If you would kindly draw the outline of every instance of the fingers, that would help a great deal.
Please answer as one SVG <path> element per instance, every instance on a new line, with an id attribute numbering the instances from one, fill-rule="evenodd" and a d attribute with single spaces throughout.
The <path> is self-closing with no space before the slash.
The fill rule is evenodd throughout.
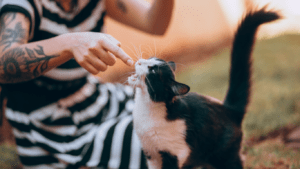
<path id="1" fill-rule="evenodd" d="M 101 43 L 102 46 L 105 50 L 110 52 L 118 58 L 120 59 L 126 64 L 130 66 L 132 66 L 134 62 L 133 61 L 131 57 L 120 48 L 120 41 L 119 43 L 116 39 L 109 35 L 106 36 L 108 36 L 110 40 L 108 41 L 104 41 L 106 40 L 101 41 L 102 45 Z"/>
<path id="2" fill-rule="evenodd" d="M 78 51 L 74 53 L 74 57 L 77 62 L 80 66 L 84 68 L 89 72 L 95 75 L 99 73 L 101 71 L 105 71 L 107 69 L 107 65 L 104 63 L 96 56 L 92 53 L 87 51 L 82 51 L 78 50 Z"/>
<path id="3" fill-rule="evenodd" d="M 97 45 L 89 49 L 89 50 L 93 55 L 97 57 L 103 62 L 107 65 L 112 66 L 116 63 L 116 59 L 114 55 L 109 52 L 103 50 L 100 46 L 101 45 Z"/>
<path id="4" fill-rule="evenodd" d="M 108 55 L 110 56 L 106 57 L 111 59 L 111 62 L 107 63 L 109 62 L 105 62 L 110 66 L 112 66 L 116 63 L 116 59 L 115 55 L 111 54 L 113 53 L 107 52 L 107 56 Z"/>
<path id="5" fill-rule="evenodd" d="M 116 57 L 122 60 L 126 65 L 132 66 L 134 63 L 130 56 L 125 53 L 120 47 L 120 42 L 111 36 L 106 34 L 92 33 L 87 33 L 83 34 L 76 35 L 80 38 L 86 41 L 79 41 L 81 45 L 76 45 L 71 49 L 74 57 L 77 62 L 84 68 L 88 71 L 93 74 L 97 74 L 101 71 L 105 71 L 108 66 L 113 66 L 116 62 Z M 86 39 L 90 39 L 87 42 Z"/>
<path id="6" fill-rule="evenodd" d="M 106 64 L 102 61 L 97 58 L 98 57 L 94 55 L 92 54 L 91 54 L 89 59 L 88 57 L 88 64 L 89 62 L 91 66 L 92 65 L 96 70 L 97 68 L 98 72 L 102 71 L 103 72 L 107 70 L 107 64 Z"/>
<path id="7" fill-rule="evenodd" d="M 98 74 L 99 72 L 97 69 L 88 62 L 79 62 L 81 61 L 78 62 L 80 66 L 87 70 L 89 72 L 93 74 L 94 75 Z"/>

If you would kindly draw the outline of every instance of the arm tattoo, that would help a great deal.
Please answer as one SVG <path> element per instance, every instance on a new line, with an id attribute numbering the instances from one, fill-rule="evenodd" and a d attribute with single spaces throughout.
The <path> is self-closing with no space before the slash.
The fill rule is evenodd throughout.
<path id="1" fill-rule="evenodd" d="M 5 14 L 5 15 L 1 17 L 0 23 L 1 25 L 0 34 L 2 34 L 6 28 L 11 22 L 15 20 L 16 16 L 16 13 L 9 13 Z"/>
<path id="2" fill-rule="evenodd" d="M 0 71 L 1 73 L 0 78 L 4 80 L 8 83 L 14 83 L 33 79 L 34 78 L 41 75 L 47 70 L 49 66 L 48 67 L 49 60 L 58 56 L 52 55 L 46 55 L 43 50 L 43 47 L 38 45 L 36 49 L 30 49 L 26 47 L 25 50 L 23 48 L 17 47 L 7 51 L 1 58 L 0 61 Z"/>
<path id="3" fill-rule="evenodd" d="M 9 26 L 16 18 L 16 13 L 5 13 L 1 18 L 0 22 L 1 26 L 0 33 L 1 37 L 0 42 L 0 46 L 4 46 L 2 52 L 6 50 L 8 48 L 14 43 L 25 43 L 27 39 L 27 30 L 22 27 L 22 23 L 21 22 L 17 22 L 14 26 L 14 28 L 9 27 Z"/>
<path id="4" fill-rule="evenodd" d="M 5 29 L 2 35 L 2 37 L 0 41 L 0 46 L 6 45 L 2 51 L 4 51 L 8 48 L 14 43 L 23 43 L 25 42 L 27 37 L 26 36 L 26 30 L 22 28 L 22 26 L 21 22 L 18 22 L 13 29 L 7 28 Z"/>
<path id="5" fill-rule="evenodd" d="M 127 8 L 125 4 L 122 0 L 115 0 L 117 1 L 117 5 L 120 10 L 124 13 L 128 12 L 127 11 Z"/>

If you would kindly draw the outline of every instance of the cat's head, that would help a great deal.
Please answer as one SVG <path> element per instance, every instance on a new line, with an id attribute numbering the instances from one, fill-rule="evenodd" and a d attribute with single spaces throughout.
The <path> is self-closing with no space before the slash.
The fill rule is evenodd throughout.
<path id="1" fill-rule="evenodd" d="M 174 72 L 176 68 L 175 63 L 171 61 L 169 62 L 164 61 L 164 60 L 153 57 L 148 59 L 141 59 L 136 62 L 135 65 L 136 74 L 130 77 L 129 77 L 128 81 L 130 85 L 144 89 L 147 89 L 151 99 L 156 102 L 162 102 L 171 101 L 174 96 L 183 95 L 189 92 L 189 86 L 175 81 L 175 77 Z"/>

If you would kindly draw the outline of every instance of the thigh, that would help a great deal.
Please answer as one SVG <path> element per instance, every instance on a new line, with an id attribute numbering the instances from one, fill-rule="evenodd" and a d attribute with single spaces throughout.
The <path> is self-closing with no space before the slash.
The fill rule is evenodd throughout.
<path id="1" fill-rule="evenodd" d="M 78 91 L 65 98 L 27 114 L 10 110 L 5 113 L 16 129 L 18 143 L 25 143 L 21 140 L 27 139 L 31 144 L 25 145 L 34 149 L 39 149 L 41 154 L 36 154 L 35 156 L 43 155 L 49 159 L 54 159 L 48 163 L 57 164 L 61 162 L 74 165 L 95 167 L 102 166 L 112 168 L 143 168 L 145 161 L 140 145 L 140 143 L 133 129 L 131 113 L 134 105 L 133 98 L 133 90 L 131 87 L 119 84 L 105 83 L 101 84 L 94 78 L 89 78 L 88 83 Z M 30 155 L 30 150 L 20 148 L 29 153 L 26 156 Z"/>
<path id="2" fill-rule="evenodd" d="M 93 123 L 100 124 L 110 119 L 119 118 L 123 118 L 121 117 L 132 113 L 134 102 L 133 98 L 134 96 L 134 92 L 133 88 L 129 86 L 116 83 L 100 83 L 95 77 L 91 76 L 88 79 L 88 84 L 75 94 L 63 99 L 59 101 L 60 106 L 65 108 L 72 113 L 74 123 L 80 127 L 88 123 Z"/>
<path id="3" fill-rule="evenodd" d="M 145 163 L 139 140 L 133 129 L 132 116 L 128 115 L 118 119 L 112 119 L 108 120 L 103 123 L 97 128 L 97 132 L 91 144 L 87 150 L 81 163 L 81 165 L 92 167 L 116 168 L 130 168 L 134 169 L 137 168 L 141 168 L 141 164 Z"/>

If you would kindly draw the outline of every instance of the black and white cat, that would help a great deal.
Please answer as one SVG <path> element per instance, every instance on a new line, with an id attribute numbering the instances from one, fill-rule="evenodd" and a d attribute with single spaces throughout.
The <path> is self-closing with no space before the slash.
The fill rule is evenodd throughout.
<path id="1" fill-rule="evenodd" d="M 240 146 L 242 138 L 241 124 L 249 101 L 251 82 L 251 55 L 257 29 L 261 24 L 279 19 L 278 13 L 266 11 L 266 7 L 256 12 L 249 12 L 240 24 L 235 36 L 232 52 L 231 61 L 230 79 L 228 93 L 223 103 L 220 101 L 211 97 L 189 92 L 189 86 L 175 81 L 174 72 L 176 67 L 174 62 L 167 62 L 158 58 L 142 59 L 138 60 L 135 65 L 136 73 L 128 79 L 129 84 L 135 87 L 135 107 L 133 113 L 133 117 L 134 127 L 140 140 L 150 169 L 163 169 L 194 168 L 198 167 L 222 169 L 239 169 L 243 168 L 239 155 Z"/>

